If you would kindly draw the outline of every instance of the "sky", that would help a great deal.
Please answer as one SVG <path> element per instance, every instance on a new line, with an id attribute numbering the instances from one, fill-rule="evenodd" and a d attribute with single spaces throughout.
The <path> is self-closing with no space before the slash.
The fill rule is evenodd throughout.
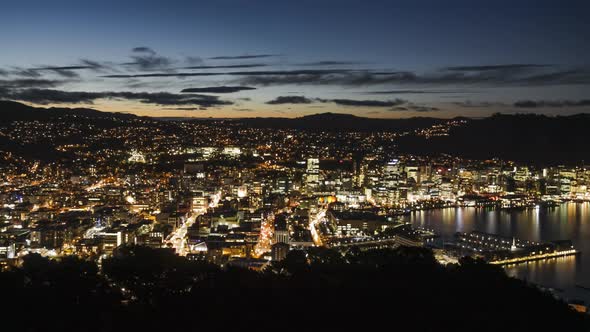
<path id="1" fill-rule="evenodd" d="M 538 113 L 560 115 L 590 112 L 590 1 L 485 1 L 425 1 L 274 0 L 158 1 L 40 1 L 20 0 L 3 4 L 0 13 L 0 99 L 18 100 L 34 106 L 83 107 L 161 117 L 295 117 L 324 112 L 347 113 L 367 117 L 394 118 L 418 116 L 447 117 L 461 116 L 482 117 L 494 113 Z"/>

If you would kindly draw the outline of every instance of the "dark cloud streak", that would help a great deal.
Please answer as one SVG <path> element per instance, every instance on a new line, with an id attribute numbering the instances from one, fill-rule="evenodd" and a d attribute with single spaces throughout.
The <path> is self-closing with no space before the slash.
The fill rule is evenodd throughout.
<path id="1" fill-rule="evenodd" d="M 417 113 L 435 112 L 440 111 L 440 109 L 436 107 L 426 106 L 422 105 L 418 105 L 409 103 L 409 104 L 401 106 L 398 106 L 388 110 L 388 111 L 395 112 L 419 112 Z"/>
<path id="2" fill-rule="evenodd" d="M 212 57 L 209 59 L 218 60 L 225 60 L 246 59 L 251 59 L 266 58 L 280 56 L 277 54 L 258 54 L 256 55 L 248 55 L 228 56 L 220 56 Z"/>
<path id="3" fill-rule="evenodd" d="M 475 101 L 467 100 L 466 101 L 458 102 L 454 102 L 453 105 L 454 105 L 466 108 L 481 108 L 500 107 L 504 107 L 508 106 L 507 104 L 498 102 L 479 101 Z"/>
<path id="4" fill-rule="evenodd" d="M 327 101 L 329 101 L 334 103 L 338 105 L 346 106 L 369 107 L 388 107 L 401 105 L 406 103 L 408 101 L 401 99 L 397 99 L 385 101 L 375 100 L 362 100 L 340 99 L 332 99 Z"/>
<path id="5" fill-rule="evenodd" d="M 265 64 L 238 64 L 234 65 L 209 65 L 191 66 L 179 68 L 182 69 L 222 69 L 243 68 L 250 68 L 263 67 L 268 66 Z"/>
<path id="6" fill-rule="evenodd" d="M 312 66 L 310 67 L 317 66 L 328 66 L 347 65 L 356 65 L 361 64 L 361 62 L 345 61 L 319 61 L 317 62 L 303 63 L 299 65 L 302 66 Z"/>
<path id="7" fill-rule="evenodd" d="M 444 68 L 445 70 L 452 71 L 487 71 L 510 70 L 532 69 L 541 68 L 552 67 L 555 65 L 549 64 L 506 64 L 502 65 L 492 65 L 470 66 L 453 66 Z"/>
<path id="8" fill-rule="evenodd" d="M 448 91 L 440 90 L 388 90 L 384 91 L 373 91 L 363 92 L 361 93 L 368 94 L 403 94 L 446 94 L 467 93 L 475 93 L 475 91 L 468 91 L 452 90 Z"/>
<path id="9" fill-rule="evenodd" d="M 254 90 L 257 88 L 245 86 L 219 86 L 218 87 L 214 87 L 192 88 L 187 88 L 182 90 L 181 92 L 184 93 L 232 93 L 242 91 L 250 90 Z"/>
<path id="10" fill-rule="evenodd" d="M 132 49 L 132 52 L 137 53 L 148 53 L 154 55 L 157 53 L 152 49 L 149 47 L 136 47 Z"/>
<path id="11" fill-rule="evenodd" d="M 590 70 L 584 68 L 558 71 L 537 70 L 532 71 L 490 70 L 471 72 L 454 71 L 450 72 L 420 74 L 406 71 L 392 72 L 376 72 L 357 70 L 328 71 L 324 73 L 319 71 L 292 73 L 288 75 L 277 72 L 273 75 L 263 75 L 254 73 L 238 80 L 238 84 L 267 86 L 278 85 L 324 85 L 361 86 L 381 85 L 388 84 L 443 87 L 460 85 L 473 87 L 500 86 L 531 86 L 564 85 L 568 84 L 585 85 L 590 84 Z"/>
<path id="12" fill-rule="evenodd" d="M 269 104 L 274 105 L 285 104 L 309 104 L 314 102 L 314 100 L 307 98 L 304 96 L 280 96 L 266 103 Z"/>
<path id="13" fill-rule="evenodd" d="M 64 81 L 44 79 L 15 79 L 11 80 L 0 80 L 0 88 L 18 89 L 19 88 L 46 88 L 55 87 L 64 83 Z"/>
<path id="14" fill-rule="evenodd" d="M 539 101 L 528 100 L 518 101 L 514 103 L 514 106 L 520 108 L 531 108 L 554 107 L 581 107 L 590 106 L 590 100 L 586 99 L 587 100 L 580 100 L 576 101 L 568 100 L 554 100 L 556 101 L 538 100 Z"/>
<path id="15" fill-rule="evenodd" d="M 304 96 L 280 96 L 266 103 L 269 104 L 275 105 L 282 104 L 310 104 L 315 102 L 322 103 L 334 103 L 338 105 L 344 106 L 361 107 L 390 107 L 395 106 L 402 105 L 407 103 L 407 101 L 402 99 L 397 99 L 384 101 L 378 100 L 364 100 L 342 99 L 332 99 L 312 98 L 308 98 Z"/>
<path id="16" fill-rule="evenodd" d="M 124 66 L 131 66 L 136 69 L 141 71 L 158 70 L 169 70 L 173 62 L 170 58 L 158 55 L 154 50 L 148 47 L 136 47 L 131 50 L 136 55 L 131 55 L 132 62 L 123 63 Z"/>
<path id="17" fill-rule="evenodd" d="M 158 77 L 180 77 L 203 76 L 219 76 L 223 75 L 240 76 L 286 76 L 293 77 L 298 76 L 315 75 L 319 76 L 324 75 L 345 73 L 351 71 L 344 69 L 337 69 L 333 70 L 304 70 L 282 71 L 246 71 L 224 72 L 205 72 L 195 73 L 191 72 L 189 73 L 185 72 L 171 73 L 159 73 L 141 74 L 105 75 L 100 77 L 107 78 L 135 78 Z"/>
<path id="18" fill-rule="evenodd" d="M 192 94 L 176 94 L 165 92 L 158 92 L 154 93 L 146 92 L 112 92 L 114 91 L 98 92 L 68 91 L 46 89 L 26 89 L 22 90 L 8 90 L 0 91 L 0 98 L 24 101 L 40 104 L 63 103 L 76 104 L 85 103 L 90 104 L 99 99 L 111 99 L 134 100 L 144 104 L 167 105 L 196 105 L 206 107 L 228 105 L 234 104 L 232 102 L 221 100 L 216 96 Z"/>

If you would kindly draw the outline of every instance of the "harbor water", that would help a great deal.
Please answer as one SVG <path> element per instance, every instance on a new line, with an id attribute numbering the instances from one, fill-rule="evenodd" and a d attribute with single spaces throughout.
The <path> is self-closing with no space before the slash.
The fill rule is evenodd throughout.
<path id="1" fill-rule="evenodd" d="M 561 297 L 565 299 L 578 299 L 590 304 L 590 203 L 565 203 L 556 207 L 544 208 L 534 208 L 522 210 L 507 210 L 472 208 L 452 208 L 418 211 L 404 217 L 404 221 L 410 222 L 415 226 L 434 230 L 436 234 L 440 236 L 442 241 L 453 241 L 455 232 L 467 232 L 476 231 L 540 242 L 556 240 L 571 240 L 577 250 L 581 251 L 581 255 L 547 259 L 506 266 L 505 269 L 508 275 L 528 281 L 547 288 L 552 288 Z"/>

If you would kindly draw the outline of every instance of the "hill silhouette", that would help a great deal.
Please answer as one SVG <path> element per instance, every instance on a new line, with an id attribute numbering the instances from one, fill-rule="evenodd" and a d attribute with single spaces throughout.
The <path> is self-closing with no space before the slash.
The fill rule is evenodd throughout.
<path id="1" fill-rule="evenodd" d="M 264 128 L 294 129 L 309 130 L 339 131 L 343 130 L 366 131 L 404 131 L 427 127 L 448 121 L 445 119 L 418 117 L 402 119 L 380 119 L 361 117 L 349 114 L 331 113 L 322 113 L 296 118 L 248 118 L 235 120 L 249 127 Z"/>
<path id="2" fill-rule="evenodd" d="M 474 159 L 484 159 L 499 158 L 509 160 L 546 165 L 567 164 L 580 164 L 586 161 L 590 161 L 590 151 L 587 147 L 587 143 L 590 139 L 590 114 L 580 114 L 568 116 L 549 116 L 533 114 L 517 114 L 513 115 L 497 114 L 487 118 L 470 120 L 466 125 L 452 128 L 448 136 L 434 137 L 429 139 L 415 135 L 411 135 L 400 138 L 397 143 L 400 152 L 419 154 L 437 154 L 444 153 Z"/>
<path id="3" fill-rule="evenodd" d="M 82 117 L 96 119 L 118 119 L 123 120 L 140 118 L 137 116 L 132 114 L 120 113 L 104 112 L 93 109 L 85 108 L 58 108 L 54 107 L 48 108 L 33 107 L 18 102 L 6 100 L 0 100 L 0 124 L 13 121 L 56 120 L 65 117 Z"/>

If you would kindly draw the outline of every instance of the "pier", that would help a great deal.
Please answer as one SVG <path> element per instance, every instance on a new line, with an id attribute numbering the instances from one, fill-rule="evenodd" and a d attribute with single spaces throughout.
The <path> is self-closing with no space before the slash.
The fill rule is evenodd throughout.
<path id="1" fill-rule="evenodd" d="M 471 252 L 473 255 L 482 257 L 491 264 L 500 265 L 514 264 L 544 259 L 576 255 L 582 253 L 573 247 L 571 240 L 562 240 L 543 242 L 526 241 L 521 239 L 504 237 L 496 235 L 479 232 L 473 232 L 469 233 L 456 233 L 457 246 L 462 249 Z"/>

